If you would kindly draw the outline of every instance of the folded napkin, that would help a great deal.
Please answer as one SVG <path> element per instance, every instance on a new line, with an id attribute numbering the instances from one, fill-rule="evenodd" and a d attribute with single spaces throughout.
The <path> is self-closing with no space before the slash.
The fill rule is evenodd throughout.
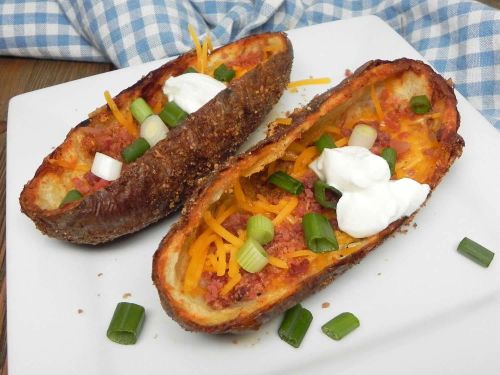
<path id="1" fill-rule="evenodd" d="M 209 30 L 215 45 L 220 45 L 249 34 L 265 31 L 281 31 L 318 23 L 370 14 L 377 15 L 388 23 L 423 55 L 441 73 L 453 79 L 457 89 L 500 130 L 500 11 L 471 0 L 255 0 L 188 0 L 3 0 L 0 4 L 0 55 L 10 55 L 95 61 L 111 61 L 120 68 L 182 53 L 193 47 L 186 28 L 191 23 L 202 35 Z"/>

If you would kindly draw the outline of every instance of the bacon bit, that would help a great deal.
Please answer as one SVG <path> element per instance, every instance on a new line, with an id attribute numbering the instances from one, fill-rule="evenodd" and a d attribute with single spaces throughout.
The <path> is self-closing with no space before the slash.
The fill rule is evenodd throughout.
<path id="1" fill-rule="evenodd" d="M 354 73 L 349 69 L 345 69 L 344 75 L 346 76 L 344 77 L 349 77 Z"/>
<path id="2" fill-rule="evenodd" d="M 331 305 L 330 304 L 329 302 L 326 302 L 322 303 L 321 307 L 323 308 L 327 308 Z"/>
<path id="3" fill-rule="evenodd" d="M 245 229 L 246 225 L 247 222 L 250 216 L 249 214 L 245 213 L 241 213 L 237 212 L 229 216 L 222 224 L 223 227 L 235 235 L 237 235 L 239 230 Z"/>
<path id="4" fill-rule="evenodd" d="M 308 271 L 310 261 L 304 258 L 300 260 L 295 260 L 290 263 L 289 265 L 288 274 L 293 277 L 304 273 Z"/>
<path id="5" fill-rule="evenodd" d="M 75 177 L 71 179 L 71 180 L 75 187 L 81 194 L 85 195 L 89 193 L 90 191 L 90 187 L 88 183 L 80 178 L 76 177 Z"/>
<path id="6" fill-rule="evenodd" d="M 82 309 L 78 309 L 77 312 L 79 314 L 81 314 L 85 311 Z"/>
<path id="7" fill-rule="evenodd" d="M 396 139 L 391 139 L 390 143 L 390 147 L 394 148 L 398 156 L 398 157 L 409 151 L 411 146 L 409 142 L 404 141 Z"/>
<path id="8" fill-rule="evenodd" d="M 126 299 L 132 296 L 132 294 L 128 292 L 126 294 L 125 292 L 122 296 L 123 299 Z"/>

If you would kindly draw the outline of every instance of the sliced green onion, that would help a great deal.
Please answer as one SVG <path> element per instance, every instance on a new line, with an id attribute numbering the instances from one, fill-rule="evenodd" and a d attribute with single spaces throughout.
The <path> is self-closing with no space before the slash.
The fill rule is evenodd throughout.
<path id="1" fill-rule="evenodd" d="M 188 67 L 183 73 L 183 74 L 190 73 L 198 73 L 198 71 L 193 67 Z"/>
<path id="2" fill-rule="evenodd" d="M 297 195 L 301 194 L 304 189 L 304 185 L 299 181 L 285 173 L 281 171 L 277 171 L 269 177 L 267 181 L 272 184 L 292 194 Z"/>
<path id="3" fill-rule="evenodd" d="M 273 224 L 271 220 L 265 216 L 259 214 L 253 216 L 248 219 L 247 224 L 247 237 L 254 239 L 263 245 L 269 243 L 274 237 L 274 228 Z"/>
<path id="4" fill-rule="evenodd" d="M 425 95 L 421 95 L 419 96 L 415 96 L 410 99 L 410 106 L 412 111 L 416 114 L 424 114 L 429 112 L 431 108 L 431 104 L 427 96 Z"/>
<path id="5" fill-rule="evenodd" d="M 75 201 L 80 200 L 83 196 L 78 190 L 74 189 L 69 191 L 68 192 L 61 202 L 59 208 L 60 206 L 60 208 L 69 203 Z"/>
<path id="6" fill-rule="evenodd" d="M 344 312 L 335 317 L 322 326 L 322 331 L 329 337 L 335 340 L 340 340 L 348 334 L 360 326 L 360 322 L 356 316 L 349 312 Z"/>
<path id="7" fill-rule="evenodd" d="M 350 146 L 358 146 L 363 147 L 368 149 L 372 147 L 376 140 L 377 136 L 377 131 L 372 127 L 368 125 L 364 124 L 357 124 L 354 128 L 349 139 L 348 144 Z"/>
<path id="8" fill-rule="evenodd" d="M 143 138 L 139 138 L 122 150 L 121 154 L 123 159 L 125 163 L 130 163 L 134 161 L 139 157 L 143 155 L 150 147 L 149 143 Z"/>
<path id="9" fill-rule="evenodd" d="M 146 101 L 141 97 L 139 97 L 132 102 L 130 106 L 130 110 L 134 118 L 141 124 L 143 123 L 146 118 L 153 114 L 152 110 Z"/>
<path id="10" fill-rule="evenodd" d="M 381 155 L 381 157 L 385 159 L 386 160 L 388 164 L 390 169 L 391 175 L 394 173 L 397 157 L 397 155 L 396 151 L 392 148 L 388 147 L 383 149 Z"/>
<path id="11" fill-rule="evenodd" d="M 312 321 L 313 317 L 310 311 L 304 308 L 299 303 L 286 311 L 282 322 L 279 328 L 278 333 L 281 339 L 297 349 L 300 345 Z"/>
<path id="12" fill-rule="evenodd" d="M 108 181 L 113 181 L 119 178 L 121 173 L 122 166 L 122 162 L 119 161 L 105 154 L 96 151 L 91 169 L 91 172 L 96 176 Z"/>
<path id="13" fill-rule="evenodd" d="M 224 64 L 222 64 L 214 70 L 214 78 L 220 81 L 225 82 L 229 82 L 234 78 L 236 74 L 235 70 L 232 69 L 228 67 Z"/>
<path id="14" fill-rule="evenodd" d="M 495 254 L 493 252 L 472 240 L 466 237 L 464 237 L 458 246 L 457 250 L 462 254 L 484 267 L 488 267 L 493 259 Z"/>
<path id="15" fill-rule="evenodd" d="M 135 344 L 143 323 L 145 315 L 145 311 L 143 307 L 134 303 L 120 302 L 117 305 L 107 331 L 107 337 L 114 342 L 125 345 Z"/>
<path id="16" fill-rule="evenodd" d="M 172 127 L 176 126 L 186 118 L 188 114 L 180 107 L 176 103 L 172 101 L 167 103 L 163 109 L 159 114 L 160 117 L 163 121 L 165 123 Z"/>
<path id="17" fill-rule="evenodd" d="M 337 197 L 339 198 L 343 195 L 340 191 L 333 187 L 320 180 L 316 180 L 314 184 L 313 188 L 315 200 L 323 207 L 328 208 L 335 209 L 337 204 L 336 200 L 328 201 L 326 195 L 326 190 L 330 190 Z"/>
<path id="18" fill-rule="evenodd" d="M 338 250 L 339 246 L 334 232 L 327 218 L 321 214 L 313 213 L 303 215 L 302 222 L 305 240 L 308 248 L 314 252 L 318 253 L 327 252 L 335 250 Z"/>
<path id="19" fill-rule="evenodd" d="M 141 125 L 140 130 L 140 137 L 144 138 L 148 142 L 151 148 L 157 144 L 157 143 L 166 138 L 169 131 L 169 129 L 158 115 L 152 115 L 145 120 Z"/>
<path id="20" fill-rule="evenodd" d="M 252 238 L 248 238 L 238 251 L 237 256 L 237 261 L 240 266 L 246 271 L 250 273 L 255 273 L 260 271 L 267 265 L 268 261 L 268 255 L 261 245 L 256 240 Z"/>
<path id="21" fill-rule="evenodd" d="M 336 146 L 334 140 L 332 136 L 328 134 L 323 134 L 315 143 L 316 147 L 320 153 L 326 148 L 336 148 Z"/>

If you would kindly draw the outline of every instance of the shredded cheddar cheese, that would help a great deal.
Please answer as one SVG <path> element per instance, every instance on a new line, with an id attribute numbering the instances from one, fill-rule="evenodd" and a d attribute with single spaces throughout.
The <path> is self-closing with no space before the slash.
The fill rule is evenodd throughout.
<path id="1" fill-rule="evenodd" d="M 240 182 L 238 177 L 235 181 L 234 186 L 234 193 L 238 206 L 242 209 L 249 212 L 254 213 L 261 213 L 261 211 L 257 209 L 249 202 L 247 200 L 244 193 Z"/>
<path id="2" fill-rule="evenodd" d="M 297 158 L 293 166 L 292 175 L 296 177 L 301 175 L 308 169 L 308 165 L 318 156 L 318 150 L 314 145 L 305 149 Z"/>
<path id="3" fill-rule="evenodd" d="M 277 118 L 274 122 L 276 123 L 274 124 L 285 125 L 290 125 L 292 123 L 292 119 L 290 118 Z"/>
<path id="4" fill-rule="evenodd" d="M 310 250 L 303 249 L 305 250 L 299 250 L 291 252 L 286 254 L 285 257 L 289 258 L 306 257 L 315 257 L 318 255 Z"/>
<path id="5" fill-rule="evenodd" d="M 195 47 L 197 58 L 197 70 L 201 72 L 202 67 L 201 66 L 201 62 L 202 48 L 197 35 L 195 31 L 193 26 L 189 24 L 188 27 L 188 31 Z"/>
<path id="6" fill-rule="evenodd" d="M 207 69 L 208 51 L 208 42 L 206 37 L 203 42 L 202 48 L 201 61 L 201 69 L 200 73 L 205 74 L 207 73 Z"/>
<path id="7" fill-rule="evenodd" d="M 204 220 L 207 225 L 217 234 L 223 238 L 223 239 L 232 244 L 239 247 L 243 244 L 242 240 L 235 236 L 227 230 L 219 223 L 214 219 L 210 211 L 206 211 L 203 215 Z"/>
<path id="8" fill-rule="evenodd" d="M 291 82 L 287 85 L 287 89 L 292 90 L 290 89 L 295 89 L 298 87 L 308 85 L 324 84 L 328 84 L 331 83 L 331 79 L 327 77 L 323 77 L 325 78 L 313 78 L 301 80 L 299 80 Z"/>
<path id="9" fill-rule="evenodd" d="M 291 197 L 287 203 L 284 207 L 280 212 L 272 221 L 275 226 L 279 225 L 286 217 L 290 215 L 293 210 L 294 210 L 298 203 L 298 198 L 296 197 Z"/>
<path id="10" fill-rule="evenodd" d="M 137 127 L 122 114 L 107 89 L 104 93 L 105 99 L 113 115 L 120 125 L 124 127 L 133 137 L 138 137 L 138 131 Z"/>
<path id="11" fill-rule="evenodd" d="M 349 140 L 345 137 L 340 139 L 336 141 L 335 140 L 335 145 L 338 147 L 342 147 L 346 145 L 347 145 L 348 141 Z"/>
<path id="12" fill-rule="evenodd" d="M 384 116 L 380 103 L 376 94 L 375 86 L 373 83 L 370 88 L 370 96 L 372 101 L 375 108 L 376 113 L 379 120 L 380 121 L 384 120 Z"/>
<path id="13" fill-rule="evenodd" d="M 278 268 L 284 269 L 288 269 L 288 264 L 283 260 L 279 258 L 272 256 L 268 256 L 268 263 Z"/>
<path id="14" fill-rule="evenodd" d="M 192 258 L 188 265 L 184 279 L 183 290 L 188 293 L 193 291 L 197 286 L 201 277 L 210 245 L 216 238 L 215 234 L 211 234 L 206 237 L 201 236 L 195 241 L 190 249 L 190 253 L 193 253 Z"/>

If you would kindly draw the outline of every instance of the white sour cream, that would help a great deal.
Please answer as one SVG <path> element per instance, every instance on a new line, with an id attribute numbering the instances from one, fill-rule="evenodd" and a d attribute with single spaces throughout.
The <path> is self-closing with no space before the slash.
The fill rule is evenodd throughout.
<path id="1" fill-rule="evenodd" d="M 169 101 L 173 101 L 189 114 L 195 112 L 218 94 L 218 93 L 226 88 L 225 84 L 207 75 L 198 73 L 187 73 L 174 77 L 170 77 L 164 84 L 163 90 Z"/>
<path id="2" fill-rule="evenodd" d="M 390 172 L 387 162 L 382 158 L 372 153 L 367 149 L 355 146 L 348 146 L 340 148 L 325 149 L 319 158 L 312 162 L 310 166 L 320 179 L 344 193 L 337 203 L 337 220 L 340 229 L 353 237 L 360 238 L 371 236 L 381 231 L 393 222 L 405 216 L 411 215 L 425 200 L 430 190 L 429 186 L 408 178 L 397 180 L 390 180 Z"/>

